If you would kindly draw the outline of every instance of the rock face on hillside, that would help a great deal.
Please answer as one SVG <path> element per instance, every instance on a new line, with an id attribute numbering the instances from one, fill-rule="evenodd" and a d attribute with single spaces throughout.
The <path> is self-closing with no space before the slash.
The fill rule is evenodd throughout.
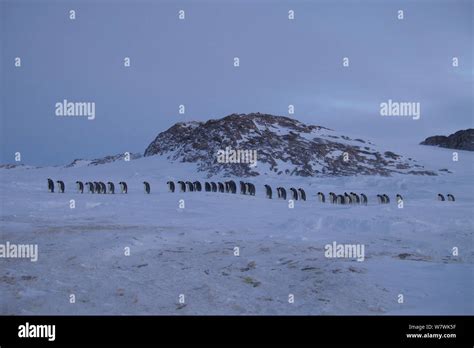
<path id="1" fill-rule="evenodd" d="M 470 151 L 474 151 L 474 129 L 467 129 L 458 131 L 448 136 L 442 136 L 438 135 L 429 137 L 419 144 L 426 145 L 437 146 L 445 148 L 464 150 Z"/>
<path id="2" fill-rule="evenodd" d="M 89 166 L 94 166 L 113 162 L 126 159 L 125 158 L 125 154 L 119 154 L 115 155 L 112 155 L 106 156 L 102 158 L 90 160 L 82 159 L 76 159 L 72 162 L 64 167 L 68 168 L 72 167 Z M 131 153 L 130 156 L 130 160 L 141 158 L 143 156 L 139 153 Z"/>
<path id="3" fill-rule="evenodd" d="M 278 175 L 291 175 L 307 177 L 314 176 L 381 175 L 387 176 L 396 173 L 427 175 L 437 175 L 431 171 L 426 170 L 411 159 L 405 159 L 393 152 L 377 150 L 372 143 L 359 139 L 352 139 L 321 126 L 307 125 L 291 118 L 257 113 L 249 114 L 233 114 L 220 119 L 203 122 L 194 122 L 178 123 L 158 135 L 145 151 L 144 156 L 165 155 L 170 161 L 195 163 L 199 171 L 206 172 L 210 178 L 214 175 L 248 177 L 272 173 Z M 234 150 L 257 151 L 257 165 L 253 166 L 246 163 L 220 163 L 218 154 L 227 149 Z"/>

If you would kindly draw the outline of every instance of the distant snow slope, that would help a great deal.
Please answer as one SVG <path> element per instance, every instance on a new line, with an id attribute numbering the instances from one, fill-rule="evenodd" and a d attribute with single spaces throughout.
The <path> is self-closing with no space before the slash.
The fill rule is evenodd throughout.
<path id="1" fill-rule="evenodd" d="M 452 162 L 452 150 L 408 145 L 397 150 L 436 170 L 445 168 L 453 173 L 434 176 L 397 175 L 392 177 L 370 176 L 312 178 L 264 175 L 245 179 L 257 185 L 256 197 L 218 193 L 168 193 L 165 186 L 168 180 L 203 180 L 206 173 L 197 173 L 194 163 L 171 163 L 159 156 L 146 157 L 128 162 L 120 161 L 94 166 L 0 169 L 0 200 L 1 243 L 38 243 L 39 259 L 36 263 L 23 259 L 0 259 L 0 314 L 474 314 L 473 293 L 473 153 L 459 150 L 459 162 Z M 75 193 L 75 180 L 127 181 L 130 194 L 100 195 Z M 315 196 L 318 191 L 341 193 L 345 191 L 365 192 L 369 197 L 369 206 L 342 206 L 318 203 Z M 265 198 L 263 187 L 265 183 L 275 186 L 305 187 L 309 201 L 295 203 L 294 209 L 289 209 L 287 201 Z M 365 244 L 365 261 L 325 258 L 324 245 L 338 242 Z M 47 177 L 65 180 L 66 194 L 46 192 Z M 377 205 L 374 197 L 379 193 L 387 193 L 393 200 L 389 205 Z M 457 202 L 438 202 L 436 196 L 438 192 L 455 194 Z M 404 196 L 404 208 L 399 210 L 393 198 L 397 192 Z M 152 194 L 143 194 L 143 180 L 150 182 Z M 76 294 L 76 304 L 69 304 L 69 294 Z M 452 247 L 459 247 L 459 256 L 452 256 Z M 185 294 L 185 304 L 179 304 L 179 294 Z M 404 304 L 397 303 L 399 293 L 404 295 Z M 295 303 L 288 303 L 289 294 L 295 295 Z M 123 255 L 125 247 L 130 247 L 130 256 Z M 240 248 L 240 256 L 234 256 L 234 247 Z M 70 199 L 75 199 L 75 209 L 70 209 Z M 181 198 L 185 204 L 185 209 L 178 208 Z"/>

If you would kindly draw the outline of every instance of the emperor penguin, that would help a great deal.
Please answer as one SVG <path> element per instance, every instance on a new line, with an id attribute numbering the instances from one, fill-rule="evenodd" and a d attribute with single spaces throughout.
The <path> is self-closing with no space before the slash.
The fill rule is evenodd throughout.
<path id="1" fill-rule="evenodd" d="M 54 191 L 54 183 L 52 179 L 49 178 L 47 179 L 48 183 L 48 192 L 53 193 Z"/>
<path id="2" fill-rule="evenodd" d="M 143 183 L 144 185 L 144 189 L 146 194 L 150 194 L 151 189 L 150 188 L 150 184 L 148 182 L 144 181 Z"/>
<path id="3" fill-rule="evenodd" d="M 82 194 L 84 190 L 84 184 L 80 181 L 76 181 L 77 188 L 78 192 Z"/>
<path id="4" fill-rule="evenodd" d="M 241 181 L 240 182 L 240 193 L 245 195 L 247 192 L 247 187 L 246 183 L 245 183 Z"/>
<path id="5" fill-rule="evenodd" d="M 60 180 L 57 180 L 58 190 L 59 193 L 64 193 L 65 187 L 64 182 Z"/>
<path id="6" fill-rule="evenodd" d="M 335 204 L 337 203 L 337 196 L 334 192 L 330 192 L 329 195 L 329 199 L 330 203 Z"/>
<path id="7" fill-rule="evenodd" d="M 361 199 L 361 203 L 365 205 L 367 205 L 368 201 L 367 196 L 365 194 L 361 193 L 360 195 Z"/>
<path id="8" fill-rule="evenodd" d="M 400 204 L 398 203 L 403 202 L 403 197 L 399 194 L 397 194 L 396 197 L 397 204 Z"/>
<path id="9" fill-rule="evenodd" d="M 209 182 L 205 182 L 205 191 L 207 192 L 211 192 L 212 190 L 211 184 Z"/>
<path id="10" fill-rule="evenodd" d="M 128 188 L 126 182 L 120 181 L 122 182 L 119 182 L 120 187 L 121 189 L 121 193 L 123 194 L 127 194 L 128 192 Z"/>
<path id="11" fill-rule="evenodd" d="M 194 191 L 194 187 L 192 182 L 188 181 L 186 183 L 188 191 L 192 192 Z"/>
<path id="12" fill-rule="evenodd" d="M 107 188 L 105 184 L 106 183 L 100 182 L 99 183 L 99 184 L 101 188 L 101 193 L 106 194 L 107 192 Z"/>
<path id="13" fill-rule="evenodd" d="M 226 192 L 225 191 L 225 188 L 223 183 L 219 182 L 218 183 L 218 191 L 222 193 Z"/>
<path id="14" fill-rule="evenodd" d="M 448 201 L 455 201 L 455 199 L 453 195 L 451 194 L 449 194 L 447 195 Z"/>
<path id="15" fill-rule="evenodd" d="M 300 194 L 300 198 L 301 200 L 306 201 L 306 195 L 305 191 L 301 188 L 298 188 L 299 194 Z"/>
<path id="16" fill-rule="evenodd" d="M 229 193 L 230 191 L 230 183 L 229 181 L 225 181 L 224 183 L 225 189 L 225 193 Z"/>
<path id="17" fill-rule="evenodd" d="M 195 181 L 193 184 L 194 188 L 195 191 L 200 192 L 202 191 L 202 187 L 200 182 L 199 181 Z"/>
<path id="18" fill-rule="evenodd" d="M 348 192 L 344 192 L 345 204 L 352 204 L 353 202 L 351 196 L 348 194 L 346 193 Z"/>
<path id="19" fill-rule="evenodd" d="M 342 204 L 342 205 L 346 204 L 345 196 L 341 195 L 337 195 L 337 204 Z"/>
<path id="20" fill-rule="evenodd" d="M 93 193 L 91 194 L 95 193 L 95 187 L 92 182 L 88 182 L 85 184 L 89 187 L 88 188 L 89 193 Z"/>
<path id="21" fill-rule="evenodd" d="M 114 182 L 109 182 L 107 183 L 108 185 L 108 190 L 110 194 L 114 194 L 115 192 L 115 187 L 113 183 Z"/>
<path id="22" fill-rule="evenodd" d="M 292 194 L 292 199 L 294 200 L 298 200 L 298 193 L 296 189 L 292 187 L 291 189 L 290 187 L 290 190 Z"/>
<path id="23" fill-rule="evenodd" d="M 285 188 L 281 187 L 279 188 L 280 190 L 280 194 L 279 196 L 284 200 L 288 199 L 287 198 L 287 193 Z"/>
<path id="24" fill-rule="evenodd" d="M 266 196 L 268 199 L 272 199 L 272 190 L 270 186 L 266 184 L 264 186 L 266 190 Z"/>
<path id="25" fill-rule="evenodd" d="M 378 202 L 379 204 L 383 204 L 385 201 L 385 197 L 384 199 L 383 195 L 377 194 Z"/>
<path id="26" fill-rule="evenodd" d="M 255 185 L 251 183 L 247 183 L 248 185 L 248 190 L 249 194 L 255 196 L 256 190 Z"/>
<path id="27" fill-rule="evenodd" d="M 325 203 L 325 196 L 322 192 L 318 192 L 318 198 L 319 202 Z"/>
<path id="28" fill-rule="evenodd" d="M 388 195 L 384 194 L 383 195 L 383 196 L 385 200 L 385 204 L 386 204 L 390 203 L 390 199 Z"/>
<path id="29" fill-rule="evenodd" d="M 232 194 L 236 194 L 237 188 L 236 184 L 235 182 L 231 180 L 229 183 L 230 187 L 230 191 Z"/>
<path id="30" fill-rule="evenodd" d="M 99 183 L 95 181 L 92 183 L 94 184 L 95 192 L 99 194 L 103 192 L 101 192 L 101 187 Z"/>
<path id="31" fill-rule="evenodd" d="M 181 181 L 178 181 L 178 185 L 180 186 L 180 192 L 186 192 L 186 186 L 185 182 Z"/>
<path id="32" fill-rule="evenodd" d="M 443 195 L 442 194 L 438 194 L 437 198 L 438 196 L 438 200 L 443 201 L 445 201 L 445 199 Z"/>
<path id="33" fill-rule="evenodd" d="M 217 192 L 217 186 L 215 182 L 211 182 L 211 186 L 212 192 Z"/>
<path id="34" fill-rule="evenodd" d="M 171 192 L 175 192 L 175 185 L 173 181 L 169 181 L 167 182 L 168 188 L 168 190 Z"/>
<path id="35" fill-rule="evenodd" d="M 350 195 L 352 199 L 353 203 L 357 203 L 358 204 L 360 203 L 360 199 L 358 195 L 356 193 L 352 192 L 350 192 Z"/>

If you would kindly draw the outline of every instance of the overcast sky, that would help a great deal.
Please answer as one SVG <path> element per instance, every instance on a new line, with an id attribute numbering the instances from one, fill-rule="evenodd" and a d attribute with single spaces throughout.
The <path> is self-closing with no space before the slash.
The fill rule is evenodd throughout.
<path id="1" fill-rule="evenodd" d="M 294 117 L 306 123 L 327 126 L 351 136 L 375 139 L 378 143 L 399 138 L 416 143 L 433 134 L 447 134 L 473 126 L 473 1 L 297 1 L 242 0 L 238 1 L 7 1 L 0 2 L 1 50 L 1 163 L 13 162 L 15 152 L 20 151 L 25 163 L 38 165 L 67 163 L 76 158 L 92 158 L 124 152 L 143 152 L 157 134 L 179 121 L 217 119 L 232 113 L 258 112 L 288 116 L 288 104 L 296 106 Z M 96 113 L 94 121 L 84 117 L 68 118 L 55 116 L 55 104 L 65 99 L 75 102 L 96 102 Z M 419 120 L 406 117 L 381 117 L 379 104 L 389 100 L 421 103 L 421 116 Z M 131 67 L 123 67 L 123 57 L 131 57 Z M 180 103 L 187 107 L 184 116 L 177 113 Z M 459 57 L 459 67 L 452 67 L 452 57 Z M 70 9 L 76 10 L 76 20 L 69 20 Z M 179 9 L 185 10 L 185 20 L 178 20 Z M 288 20 L 289 9 L 295 10 L 295 20 Z M 240 57 L 240 68 L 233 67 L 234 57 Z M 343 67 L 342 57 L 349 57 L 349 67 Z M 15 57 L 21 57 L 21 68 L 15 67 Z M 404 20 L 397 19 L 399 9 L 404 11 Z"/>

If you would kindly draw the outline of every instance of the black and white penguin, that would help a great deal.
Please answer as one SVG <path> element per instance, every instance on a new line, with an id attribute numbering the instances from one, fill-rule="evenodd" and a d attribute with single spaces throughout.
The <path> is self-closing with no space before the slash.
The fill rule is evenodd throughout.
<path id="1" fill-rule="evenodd" d="M 78 192 L 82 194 L 84 190 L 84 184 L 80 181 L 76 181 L 77 188 Z"/>
<path id="2" fill-rule="evenodd" d="M 403 197 L 399 194 L 396 195 L 396 200 L 398 204 L 401 202 L 403 202 Z"/>
<path id="3" fill-rule="evenodd" d="M 126 182 L 121 181 L 120 183 L 119 181 L 119 184 L 121 189 L 121 193 L 123 194 L 127 194 L 128 192 L 128 187 L 126 183 Z"/>
<path id="4" fill-rule="evenodd" d="M 344 204 L 342 205 L 346 204 L 346 201 L 345 196 L 341 195 L 337 195 L 336 203 L 339 204 Z"/>
<path id="5" fill-rule="evenodd" d="M 144 185 L 144 189 L 146 194 L 150 194 L 151 188 L 150 189 L 150 184 L 148 182 L 144 181 L 143 183 Z"/>
<path id="6" fill-rule="evenodd" d="M 225 193 L 229 193 L 230 191 L 230 183 L 231 182 L 228 181 L 224 182 L 225 192 Z"/>
<path id="7" fill-rule="evenodd" d="M 99 194 L 103 192 L 101 192 L 101 187 L 99 183 L 95 181 L 93 182 L 94 186 L 95 192 Z"/>
<path id="8" fill-rule="evenodd" d="M 306 195 L 305 191 L 301 188 L 298 188 L 299 196 L 301 200 L 306 201 Z"/>
<path id="9" fill-rule="evenodd" d="M 344 192 L 345 203 L 348 204 L 352 204 L 353 202 L 353 201 L 350 195 L 348 194 L 346 193 L 348 192 Z"/>
<path id="10" fill-rule="evenodd" d="M 186 183 L 187 188 L 189 192 L 194 192 L 194 187 L 192 182 L 188 181 Z"/>
<path id="11" fill-rule="evenodd" d="M 205 192 L 211 192 L 212 190 L 211 184 L 209 182 L 205 182 Z"/>
<path id="12" fill-rule="evenodd" d="M 201 192 L 202 190 L 202 186 L 200 182 L 199 181 L 195 181 L 193 184 L 194 188 L 194 191 Z"/>
<path id="13" fill-rule="evenodd" d="M 445 201 L 445 197 L 441 194 L 438 194 L 437 196 L 438 200 L 443 201 Z"/>
<path id="14" fill-rule="evenodd" d="M 113 182 L 109 182 L 107 183 L 108 185 L 108 192 L 111 194 L 115 194 L 115 187 Z"/>
<path id="15" fill-rule="evenodd" d="M 217 184 L 215 182 L 211 182 L 211 186 L 212 192 L 217 192 Z"/>
<path id="16" fill-rule="evenodd" d="M 256 190 L 255 185 L 251 183 L 247 183 L 248 187 L 248 193 L 251 195 L 255 196 Z"/>
<path id="17" fill-rule="evenodd" d="M 58 193 L 64 193 L 65 187 L 64 182 L 60 180 L 57 180 L 56 182 L 58 186 Z"/>
<path id="18" fill-rule="evenodd" d="M 284 200 L 288 199 L 287 198 L 287 193 L 285 188 L 281 187 L 279 187 L 279 197 L 283 199 Z"/>
<path id="19" fill-rule="evenodd" d="M 171 192 L 175 192 L 175 185 L 173 181 L 169 181 L 167 182 L 168 188 L 168 190 Z"/>
<path id="20" fill-rule="evenodd" d="M 49 178 L 47 179 L 48 183 L 48 192 L 53 193 L 54 191 L 54 183 L 52 179 Z"/>
<path id="21" fill-rule="evenodd" d="M 104 194 L 108 193 L 107 192 L 107 188 L 105 184 L 106 183 L 100 182 L 99 183 L 101 188 L 101 192 Z"/>
<path id="22" fill-rule="evenodd" d="M 448 194 L 447 197 L 448 201 L 455 201 L 455 199 L 453 195 L 452 194 Z"/>
<path id="23" fill-rule="evenodd" d="M 235 194 L 236 194 L 237 188 L 236 184 L 233 180 L 229 181 L 229 187 L 230 193 Z"/>
<path id="24" fill-rule="evenodd" d="M 92 182 L 88 182 L 87 181 L 86 186 L 88 186 L 88 189 L 89 193 L 93 193 L 91 194 L 95 193 L 95 187 L 93 183 Z"/>
<path id="25" fill-rule="evenodd" d="M 245 195 L 246 193 L 247 195 L 247 187 L 246 183 L 245 183 L 241 181 L 240 182 L 240 193 Z"/>
<path id="26" fill-rule="evenodd" d="M 390 203 L 390 199 L 388 195 L 384 194 L 383 195 L 383 196 L 385 200 L 385 204 L 386 204 Z"/>
<path id="27" fill-rule="evenodd" d="M 368 201 L 367 196 L 365 194 L 361 193 L 360 195 L 361 203 L 367 205 Z"/>
<path id="28" fill-rule="evenodd" d="M 178 185 L 180 186 L 180 192 L 186 192 L 186 185 L 184 181 L 178 181 Z"/>
<path id="29" fill-rule="evenodd" d="M 268 199 L 272 199 L 272 190 L 270 186 L 266 184 L 264 186 L 266 190 L 266 196 Z"/>
<path id="30" fill-rule="evenodd" d="M 350 195 L 352 199 L 353 203 L 359 204 L 360 203 L 360 199 L 358 195 L 356 193 L 352 192 L 350 192 Z"/>
<path id="31" fill-rule="evenodd" d="M 226 192 L 225 191 L 225 188 L 223 183 L 219 182 L 218 183 L 218 191 L 222 193 Z"/>
<path id="32" fill-rule="evenodd" d="M 385 202 L 385 197 L 384 199 L 383 195 L 377 194 L 378 202 L 380 204 L 384 204 Z"/>
<path id="33" fill-rule="evenodd" d="M 329 195 L 329 199 L 330 203 L 335 204 L 337 203 L 337 196 L 334 192 L 330 192 Z"/>
<path id="34" fill-rule="evenodd" d="M 292 194 L 292 199 L 294 200 L 298 200 L 298 192 L 295 188 L 291 187 L 293 188 L 290 188 L 290 190 Z"/>
<path id="35" fill-rule="evenodd" d="M 318 198 L 319 202 L 325 203 L 325 196 L 322 192 L 318 192 Z"/>

